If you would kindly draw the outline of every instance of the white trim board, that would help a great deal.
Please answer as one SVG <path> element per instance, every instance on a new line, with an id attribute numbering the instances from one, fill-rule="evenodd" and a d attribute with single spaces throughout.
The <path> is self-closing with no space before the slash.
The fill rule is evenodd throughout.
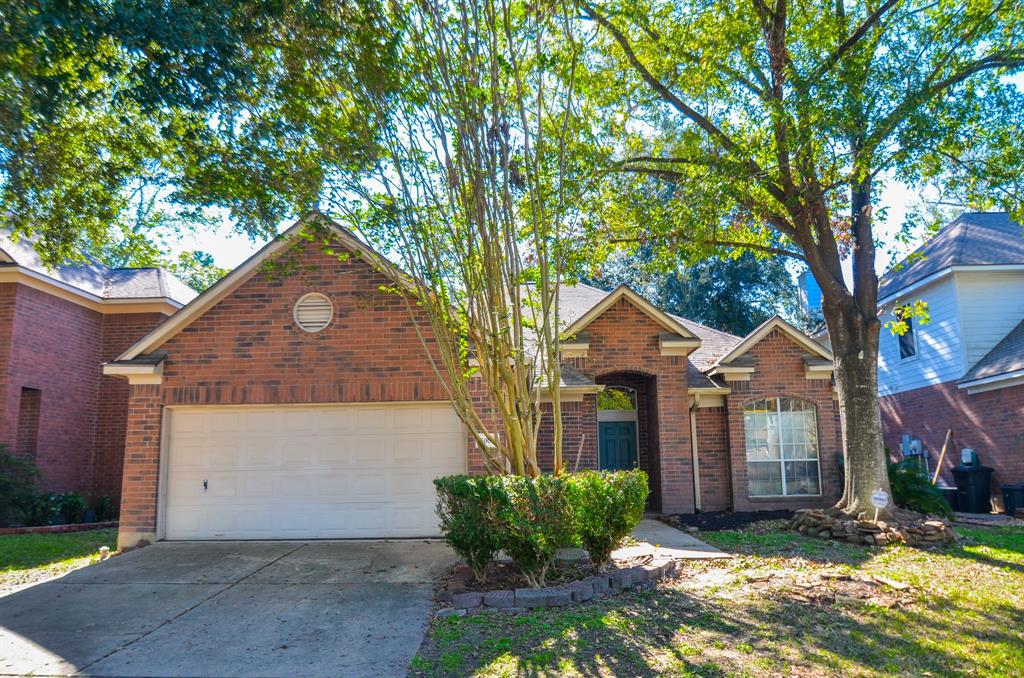
<path id="1" fill-rule="evenodd" d="M 729 368 L 728 363 L 749 351 L 772 331 L 776 329 L 780 330 L 810 352 L 824 359 L 833 360 L 833 355 L 830 351 L 809 337 L 797 328 L 780 317 L 776 315 L 763 323 L 748 335 L 738 344 L 716 362 L 716 370 L 719 366 L 734 370 L 739 368 Z"/>

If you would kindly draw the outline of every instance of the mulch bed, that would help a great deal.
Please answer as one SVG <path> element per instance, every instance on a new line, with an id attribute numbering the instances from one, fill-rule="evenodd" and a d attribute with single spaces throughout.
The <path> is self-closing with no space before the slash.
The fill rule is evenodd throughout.
<path id="1" fill-rule="evenodd" d="M 64 533 L 106 529 L 114 528 L 118 527 L 118 521 L 111 521 L 107 522 L 85 523 L 41 526 L 19 527 L 8 527 L 0 528 L 0 535 L 28 534 L 33 533 Z"/>
<path id="2" fill-rule="evenodd" d="M 482 583 L 476 582 L 471 569 L 462 563 L 454 568 L 442 589 L 442 593 L 454 594 L 469 591 L 486 591 L 513 590 L 530 586 L 517 568 L 510 562 L 495 562 L 489 567 L 486 581 Z M 575 561 L 557 561 L 548 569 L 545 585 L 549 587 L 558 586 L 586 579 L 598 573 L 587 559 Z M 646 555 L 641 557 L 626 559 L 612 559 L 607 569 L 610 571 L 643 565 L 652 561 L 652 556 Z"/>
<path id="3" fill-rule="evenodd" d="M 756 522 L 772 520 L 790 520 L 794 514 L 792 510 L 776 510 L 774 511 L 763 511 L 731 512 L 727 511 L 690 514 L 677 514 L 669 517 L 672 521 L 684 526 L 695 527 L 702 531 L 737 530 Z"/>

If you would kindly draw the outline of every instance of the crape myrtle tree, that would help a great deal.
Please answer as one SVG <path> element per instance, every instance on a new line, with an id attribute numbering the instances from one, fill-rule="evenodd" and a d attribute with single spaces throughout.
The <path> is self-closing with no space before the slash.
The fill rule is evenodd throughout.
<path id="1" fill-rule="evenodd" d="M 552 418 L 555 474 L 563 471 L 560 389 L 558 290 L 573 250 L 570 234 L 579 220 L 574 201 L 582 172 L 576 148 L 582 125 L 573 78 L 581 48 L 574 40 L 572 6 L 558 2 L 529 3 L 518 0 L 422 0 L 390 9 L 403 34 L 393 69 L 396 92 L 360 92 L 360 99 L 378 123 L 379 143 L 374 171 L 338 176 L 324 200 L 379 248 L 392 254 L 407 272 L 414 291 L 406 296 L 429 322 L 418 330 L 456 409 L 479 446 L 490 469 L 532 476 L 540 474 L 537 451 L 544 416 Z M 550 416 L 545 414 L 542 401 L 551 402 Z"/>
<path id="2" fill-rule="evenodd" d="M 855 514 L 870 508 L 871 492 L 888 488 L 878 404 L 877 369 L 880 329 L 875 227 L 881 182 L 891 179 L 911 184 L 956 182 L 978 200 L 993 199 L 1012 209 L 1021 208 L 1020 178 L 1024 169 L 1024 99 L 1011 78 L 1024 67 L 1024 5 L 1012 0 L 740 1 L 614 0 L 578 3 L 580 22 L 591 27 L 586 95 L 607 110 L 605 132 L 615 159 L 600 207 L 609 237 L 643 241 L 692 259 L 739 248 L 804 261 L 822 289 L 824 315 L 832 345 L 842 421 L 846 482 L 838 509 Z M 845 282 L 840 262 L 852 254 L 852 285 Z"/>

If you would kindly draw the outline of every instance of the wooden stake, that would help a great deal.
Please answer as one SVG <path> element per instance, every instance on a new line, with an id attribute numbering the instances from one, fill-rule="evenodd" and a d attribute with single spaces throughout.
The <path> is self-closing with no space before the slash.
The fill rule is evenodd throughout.
<path id="1" fill-rule="evenodd" d="M 940 474 L 946 453 L 952 439 L 952 430 L 948 429 L 936 468 L 935 472 L 932 479 L 932 485 L 936 485 Z"/>
<path id="2" fill-rule="evenodd" d="M 580 442 L 575 460 L 574 468 L 574 472 L 578 471 L 580 460 L 584 445 L 586 434 L 582 434 Z"/>

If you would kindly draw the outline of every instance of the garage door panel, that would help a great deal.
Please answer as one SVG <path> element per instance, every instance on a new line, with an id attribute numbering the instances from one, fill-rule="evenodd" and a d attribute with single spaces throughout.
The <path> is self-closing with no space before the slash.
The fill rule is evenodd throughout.
<path id="1" fill-rule="evenodd" d="M 433 477 L 465 471 L 465 435 L 460 422 L 448 404 L 370 406 L 210 408 L 171 409 L 164 530 L 168 539 L 229 539 L 407 537 L 438 535 Z"/>

